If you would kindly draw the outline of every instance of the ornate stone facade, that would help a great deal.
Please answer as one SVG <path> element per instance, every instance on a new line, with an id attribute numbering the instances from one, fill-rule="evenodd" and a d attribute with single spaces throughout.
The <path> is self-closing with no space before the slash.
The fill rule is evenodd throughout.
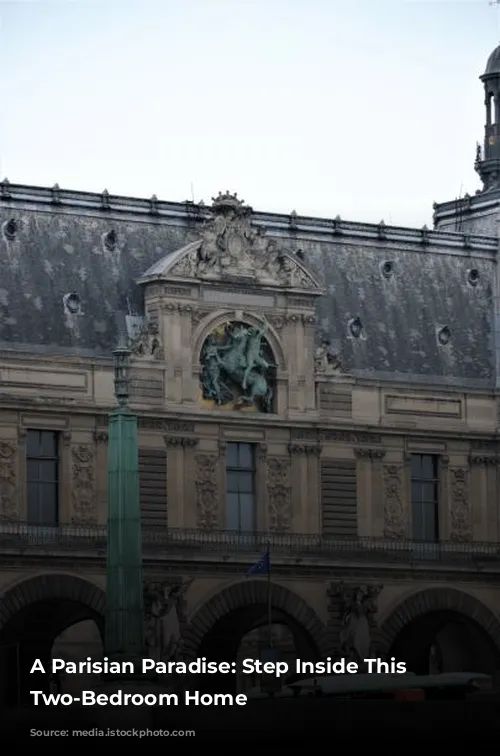
<path id="1" fill-rule="evenodd" d="M 407 538 L 407 530 L 405 514 L 403 502 L 404 501 L 403 484 L 403 467 L 396 464 L 388 464 L 383 466 L 383 484 L 384 506 L 384 537 L 398 540 Z"/>
<path id="2" fill-rule="evenodd" d="M 0 521 L 8 521 L 17 519 L 18 513 L 18 494 L 16 489 L 17 477 L 16 469 L 17 463 L 17 445 L 13 443 L 4 441 L 0 441 Z"/>
<path id="3" fill-rule="evenodd" d="M 207 454 L 198 454 L 195 456 L 196 468 L 196 478 L 195 482 L 197 498 L 197 519 L 198 527 L 204 530 L 213 530 L 219 528 L 219 513 L 218 500 L 219 487 L 217 478 L 218 470 L 218 459 L 217 455 Z"/>
<path id="4" fill-rule="evenodd" d="M 469 472 L 467 468 L 461 467 L 450 467 L 449 472 L 451 483 L 451 510 L 450 514 L 451 526 L 450 539 L 455 542 L 467 542 L 472 540 L 472 518 L 469 488 Z"/>
<path id="5" fill-rule="evenodd" d="M 72 492 L 71 496 L 72 504 L 72 523 L 80 525 L 93 524 L 97 522 L 97 502 L 95 486 L 95 447 L 89 444 L 79 444 L 71 447 L 72 471 Z"/>
<path id="6" fill-rule="evenodd" d="M 290 496 L 291 492 L 290 479 L 290 461 L 286 458 L 275 458 L 271 457 L 267 459 L 267 484 L 269 507 L 269 520 L 270 530 L 277 533 L 288 532 L 291 527 L 291 505 Z"/>
<path id="7" fill-rule="evenodd" d="M 200 230 L 200 239 L 188 245 L 179 255 L 180 259 L 171 269 L 172 277 L 195 278 L 206 281 L 237 278 L 262 285 L 284 287 L 295 289 L 316 289 L 317 285 L 304 265 L 290 253 L 279 249 L 275 240 L 267 237 L 266 233 L 260 228 L 256 229 L 251 223 L 252 210 L 234 195 L 227 193 L 218 196 L 213 202 L 213 215 Z"/>

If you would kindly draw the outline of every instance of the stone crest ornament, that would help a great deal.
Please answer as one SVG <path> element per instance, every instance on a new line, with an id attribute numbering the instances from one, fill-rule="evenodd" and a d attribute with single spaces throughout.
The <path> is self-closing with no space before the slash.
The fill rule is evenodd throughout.
<path id="1" fill-rule="evenodd" d="M 306 290 L 321 294 L 318 285 L 300 257 L 279 247 L 276 239 L 268 237 L 262 228 L 253 226 L 251 221 L 252 209 L 235 195 L 227 192 L 214 198 L 210 214 L 199 232 L 199 238 L 172 254 L 167 255 L 149 269 L 140 279 L 140 283 L 169 278 L 194 278 L 209 281 L 237 281 L 283 288 Z"/>
<path id="2" fill-rule="evenodd" d="M 201 352 L 201 380 L 202 398 L 213 406 L 234 409 L 248 408 L 268 413 L 272 411 L 275 392 L 275 383 L 276 367 L 271 349 L 265 337 L 268 329 L 268 321 L 264 318 L 259 326 L 250 326 L 240 322 L 229 322 L 218 328 L 206 339 Z"/>

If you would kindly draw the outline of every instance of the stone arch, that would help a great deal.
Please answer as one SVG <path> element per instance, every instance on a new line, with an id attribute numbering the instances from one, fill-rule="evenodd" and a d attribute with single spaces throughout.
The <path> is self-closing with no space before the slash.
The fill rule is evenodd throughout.
<path id="1" fill-rule="evenodd" d="M 196 658 L 198 649 L 204 638 L 215 626 L 218 621 L 233 612 L 257 604 L 268 604 L 268 590 L 267 581 L 249 579 L 233 584 L 223 589 L 210 598 L 194 615 L 186 628 L 183 641 L 183 652 L 186 658 Z M 301 627 L 309 637 L 321 657 L 326 656 L 326 629 L 314 610 L 301 598 L 295 593 L 281 585 L 272 583 L 272 608 L 281 612 L 286 615 Z"/>
<path id="2" fill-rule="evenodd" d="M 455 589 L 447 588 L 435 588 L 419 591 L 401 602 L 389 615 L 381 625 L 378 635 L 378 646 L 381 654 L 387 655 L 396 639 L 403 629 L 413 621 L 427 614 L 445 611 L 452 612 L 463 615 L 478 624 L 490 638 L 500 654 L 500 622 L 493 612 L 474 596 Z"/>
<path id="3" fill-rule="evenodd" d="M 4 593 L 0 603 L 0 632 L 20 610 L 32 604 L 48 600 L 69 600 L 87 607 L 94 613 L 103 617 L 105 604 L 105 593 L 101 588 L 90 582 L 79 577 L 67 574 L 56 574 L 52 573 L 29 577 L 13 586 Z"/>
<path id="4" fill-rule="evenodd" d="M 199 366 L 201 351 L 205 341 L 212 331 L 229 320 L 237 320 L 245 322 L 252 326 L 259 326 L 263 318 L 246 311 L 231 311 L 225 310 L 212 313 L 204 318 L 195 330 L 193 334 L 193 347 L 192 352 L 194 365 Z M 277 364 L 280 370 L 286 370 L 286 364 L 285 354 L 279 337 L 273 326 L 269 324 L 268 332 L 265 337 L 274 355 Z"/>

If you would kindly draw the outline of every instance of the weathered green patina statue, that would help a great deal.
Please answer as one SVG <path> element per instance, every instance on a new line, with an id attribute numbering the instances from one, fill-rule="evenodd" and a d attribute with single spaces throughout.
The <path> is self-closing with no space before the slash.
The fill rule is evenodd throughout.
<path id="1" fill-rule="evenodd" d="M 276 367 L 272 364 L 270 349 L 264 337 L 269 327 L 265 317 L 260 327 L 253 327 L 240 323 L 228 323 L 219 337 L 213 334 L 206 341 L 201 354 L 202 372 L 201 380 L 204 398 L 214 400 L 218 406 L 232 403 L 239 405 L 254 406 L 265 412 L 272 412 L 274 393 L 271 376 L 271 370 Z"/>

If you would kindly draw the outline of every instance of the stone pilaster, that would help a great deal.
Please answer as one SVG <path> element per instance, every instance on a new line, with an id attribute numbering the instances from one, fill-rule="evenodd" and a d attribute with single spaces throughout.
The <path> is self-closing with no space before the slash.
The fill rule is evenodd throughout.
<path id="1" fill-rule="evenodd" d="M 196 511 L 192 505 L 193 498 L 190 494 L 191 487 L 189 483 L 193 481 L 193 465 L 192 452 L 198 443 L 198 438 L 191 436 L 184 436 L 167 434 L 163 436 L 167 451 L 167 488 L 168 514 L 168 525 L 173 528 L 197 528 Z"/>

